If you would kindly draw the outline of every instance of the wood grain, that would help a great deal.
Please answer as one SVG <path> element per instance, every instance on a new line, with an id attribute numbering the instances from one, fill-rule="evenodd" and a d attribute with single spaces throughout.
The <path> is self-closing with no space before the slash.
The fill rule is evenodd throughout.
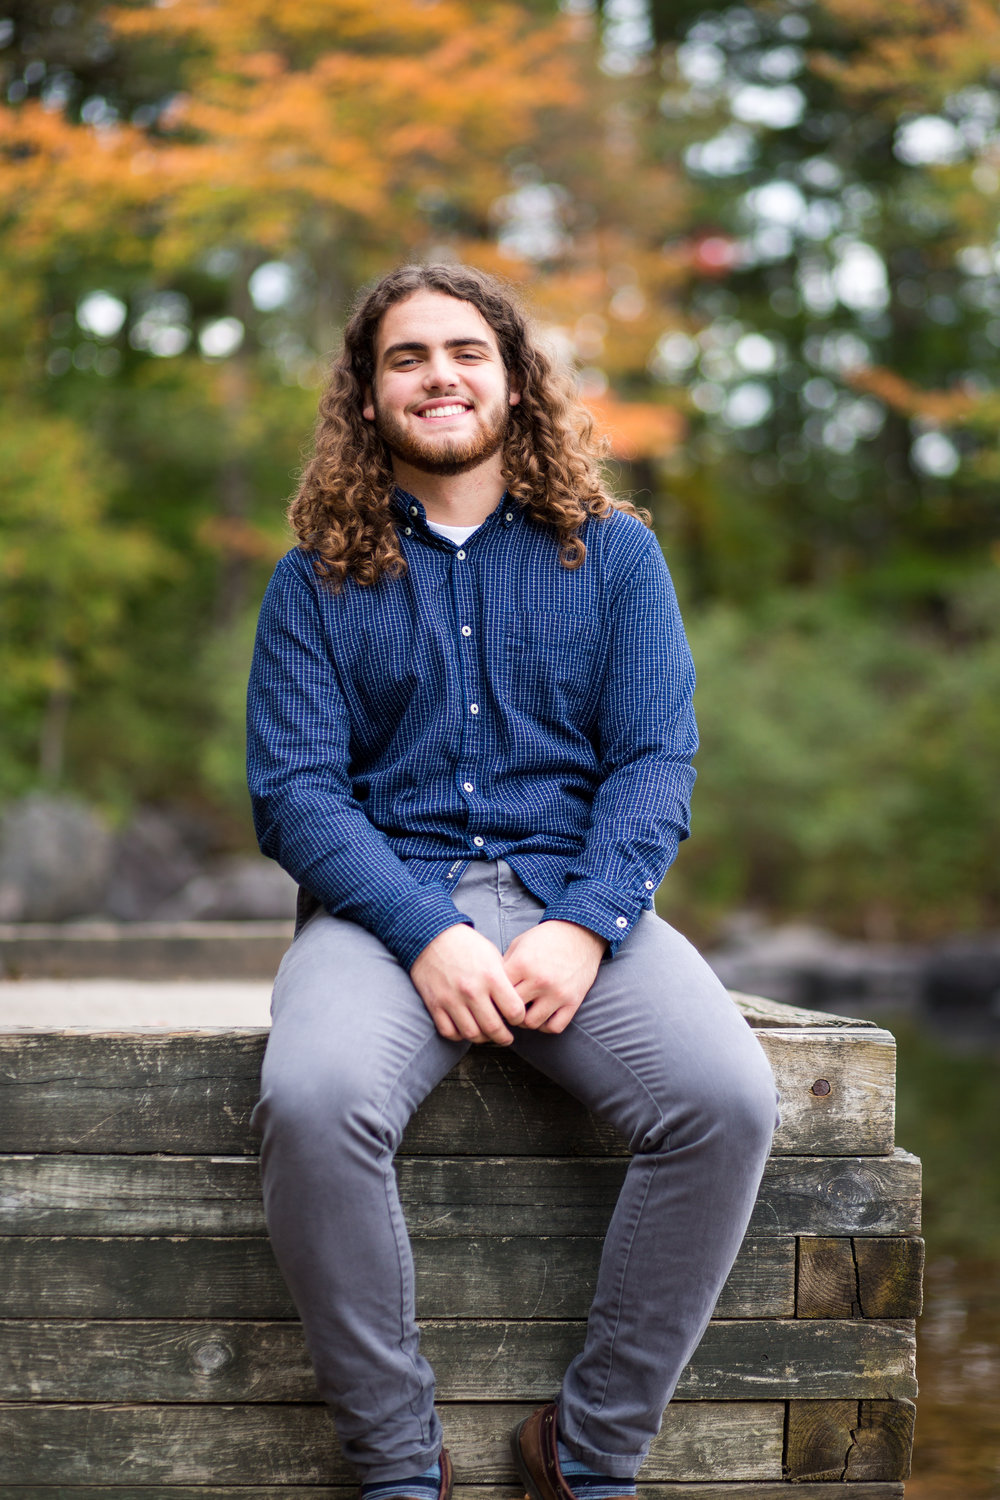
<path id="1" fill-rule="evenodd" d="M 240 1157 L 22 1156 L 0 1157 L 0 1234 L 170 1234 L 257 1235 L 265 1233 L 257 1162 Z M 531 1235 L 541 1223 L 553 1234 L 604 1234 L 624 1173 L 625 1162 L 614 1159 L 406 1158 L 398 1162 L 400 1190 L 411 1233 L 436 1236 Z M 919 1231 L 920 1172 L 918 1159 L 898 1150 L 888 1157 L 772 1158 L 767 1165 L 751 1221 L 751 1234 L 910 1235 Z"/>
<path id="2" fill-rule="evenodd" d="M 805 1318 L 911 1318 L 919 1316 L 922 1306 L 922 1281 L 925 1246 L 920 1238 L 803 1238 L 799 1240 L 796 1315 Z"/>
<path id="3" fill-rule="evenodd" d="M 177 1484 L 325 1484 L 352 1480 L 338 1449 L 328 1412 L 322 1405 L 100 1405 L 0 1406 L 0 1484 L 114 1484 L 123 1477 L 132 1485 Z M 780 1402 L 675 1402 L 670 1405 L 643 1472 L 651 1480 L 775 1481 L 781 1477 L 785 1405 Z M 517 1485 L 507 1445 L 511 1426 L 532 1411 L 531 1405 L 445 1405 L 441 1411 L 446 1443 L 464 1480 Z"/>
<path id="4" fill-rule="evenodd" d="M 0 1316 L 22 1316 L 119 1318 L 142 1317 L 295 1317 L 295 1310 L 265 1237 L 221 1238 L 176 1235 L 148 1237 L 12 1237 L 3 1242 L 4 1277 L 0 1279 Z M 601 1246 L 599 1238 L 415 1239 L 414 1246 L 418 1313 L 423 1317 L 524 1318 L 535 1315 L 585 1318 L 589 1308 Z M 795 1241 L 790 1237 L 745 1240 L 718 1302 L 717 1318 L 763 1318 L 790 1316 L 794 1313 Z M 537 1288 L 543 1276 L 547 1287 L 544 1305 L 539 1309 Z"/>
<path id="5" fill-rule="evenodd" d="M 317 1402 L 318 1398 L 300 1324 L 291 1322 L 241 1321 L 46 1321 L 27 1319 L 0 1323 L 5 1362 L 0 1369 L 0 1396 L 3 1400 L 78 1402 Z M 712 1322 L 682 1377 L 676 1395 L 683 1400 L 894 1397 L 915 1396 L 913 1325 L 884 1322 L 805 1322 L 798 1320 Z M 421 1346 L 436 1372 L 438 1400 L 547 1400 L 559 1384 L 567 1364 L 584 1344 L 585 1321 L 516 1322 L 433 1320 L 423 1324 Z"/>
<path id="6" fill-rule="evenodd" d="M 862 1315 L 869 1318 L 917 1317 L 921 1314 L 925 1247 L 923 1239 L 918 1237 L 892 1238 L 859 1237 L 852 1240 L 862 1293 L 861 1301 Z"/>
<path id="7" fill-rule="evenodd" d="M 847 1400 L 830 1402 L 790 1401 L 785 1458 L 786 1477 L 792 1481 L 809 1480 L 813 1482 L 903 1480 L 908 1476 L 915 1410 L 910 1401 Z"/>
<path id="8" fill-rule="evenodd" d="M 255 1154 L 259 1144 L 249 1130 L 267 1032 L 258 1028 L 232 1031 L 95 1033 L 14 1031 L 0 1035 L 0 1150 L 8 1152 L 160 1153 L 220 1155 Z M 775 1154 L 883 1154 L 892 1147 L 895 1049 L 890 1034 L 869 1025 L 825 1025 L 830 1018 L 810 1018 L 809 1026 L 789 1024 L 799 1013 L 788 1010 L 781 1027 L 773 1010 L 765 1026 L 758 1015 L 754 1027 L 773 1068 L 782 1100 L 782 1123 L 774 1142 Z M 623 1154 L 622 1137 L 517 1057 L 499 1049 L 477 1047 L 443 1081 L 413 1118 L 402 1147 L 403 1155 L 478 1154 L 502 1149 L 506 1156 Z M 818 1077 L 830 1084 L 827 1093 L 813 1092 Z"/>

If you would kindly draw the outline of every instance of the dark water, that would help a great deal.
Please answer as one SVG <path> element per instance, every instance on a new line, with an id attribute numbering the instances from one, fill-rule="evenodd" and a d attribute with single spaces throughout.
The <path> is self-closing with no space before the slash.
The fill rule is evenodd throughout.
<path id="1" fill-rule="evenodd" d="M 906 1486 L 906 1500 L 1000 1500 L 1000 1262 L 942 1256 L 928 1261 L 925 1282 L 925 1312 L 918 1325 L 918 1370 L 919 1386 L 912 1475 Z"/>
<path id="2" fill-rule="evenodd" d="M 975 1031 L 960 1016 L 924 1017 L 870 1012 L 870 1018 L 891 1029 L 897 1039 L 896 1142 L 921 1157 L 923 1164 L 923 1230 L 927 1252 L 923 1315 L 917 1326 L 917 1372 L 919 1381 L 912 1472 L 905 1488 L 906 1500 L 1000 1500 L 1000 1049 L 995 1036 Z M 861 1006 L 847 1013 L 865 1014 Z"/>

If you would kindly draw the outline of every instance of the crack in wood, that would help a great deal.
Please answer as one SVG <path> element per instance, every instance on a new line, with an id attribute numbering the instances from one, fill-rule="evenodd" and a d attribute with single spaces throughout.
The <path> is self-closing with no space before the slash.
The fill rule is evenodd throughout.
<path id="1" fill-rule="evenodd" d="M 851 1236 L 850 1245 L 855 1280 L 856 1300 L 852 1312 L 853 1317 L 864 1317 L 860 1269 L 858 1260 L 856 1242 L 855 1238 Z"/>

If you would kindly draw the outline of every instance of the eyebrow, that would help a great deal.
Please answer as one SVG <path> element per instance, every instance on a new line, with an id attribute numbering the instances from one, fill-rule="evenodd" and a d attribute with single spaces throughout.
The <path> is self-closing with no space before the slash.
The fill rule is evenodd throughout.
<path id="1" fill-rule="evenodd" d="M 389 346 L 384 350 L 381 357 L 385 360 L 397 353 L 409 351 L 415 351 L 426 352 L 429 346 L 421 341 L 411 340 L 396 343 Z M 487 340 L 473 336 L 462 338 L 452 338 L 444 341 L 444 348 L 449 349 L 474 346 L 491 351 L 491 346 Z"/>

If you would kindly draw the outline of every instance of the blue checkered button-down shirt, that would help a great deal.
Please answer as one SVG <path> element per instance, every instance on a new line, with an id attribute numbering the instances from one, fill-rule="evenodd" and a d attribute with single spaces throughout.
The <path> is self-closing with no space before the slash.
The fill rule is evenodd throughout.
<path id="1" fill-rule="evenodd" d="M 409 967 L 428 941 L 463 917 L 449 895 L 470 860 L 504 858 L 546 907 L 545 918 L 579 922 L 608 940 L 612 954 L 635 924 L 686 836 L 697 738 L 692 703 L 694 673 L 672 585 L 656 538 L 640 521 L 622 512 L 585 522 L 586 560 L 576 571 L 560 564 L 556 539 L 507 498 L 460 547 L 430 530 L 419 501 L 397 491 L 398 530 L 409 571 L 366 588 L 349 578 L 337 595 L 314 574 L 309 554 L 297 549 L 282 557 L 269 584 L 260 615 L 248 699 L 248 776 L 259 844 L 332 913 L 362 923 Z"/>

